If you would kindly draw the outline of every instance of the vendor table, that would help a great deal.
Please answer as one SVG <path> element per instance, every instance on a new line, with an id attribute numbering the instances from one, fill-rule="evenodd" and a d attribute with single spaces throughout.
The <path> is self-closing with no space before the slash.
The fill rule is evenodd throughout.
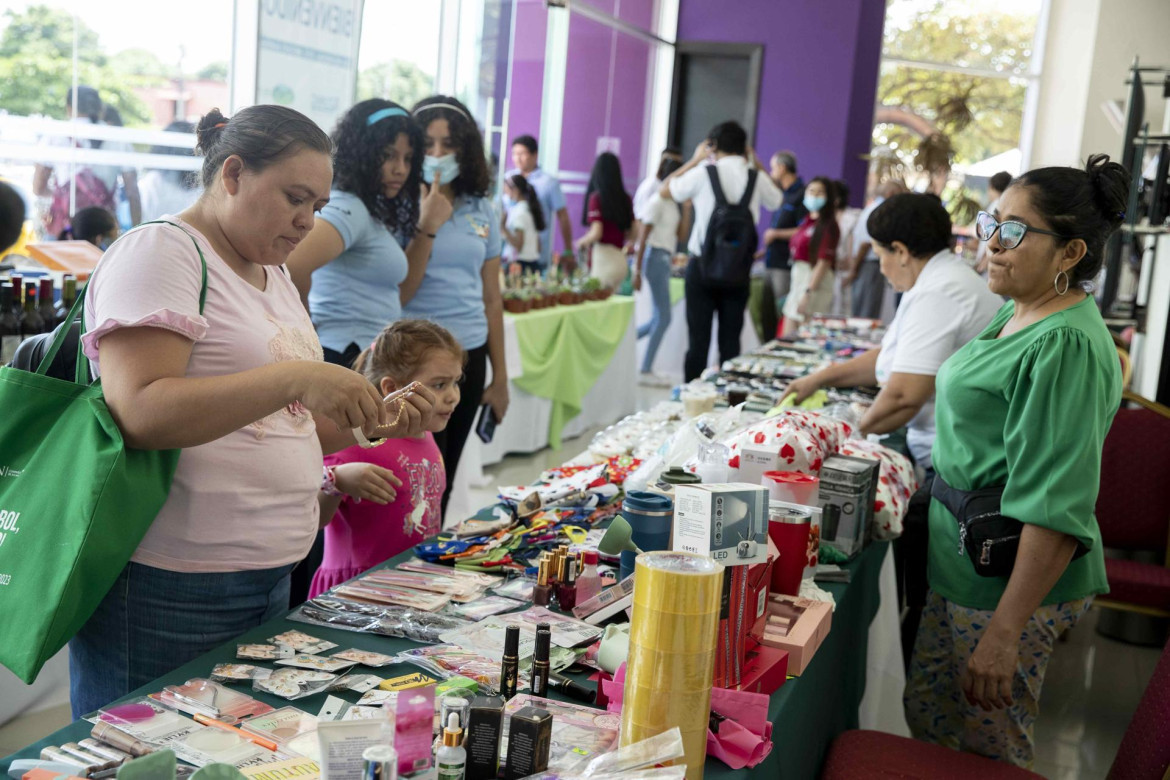
<path id="1" fill-rule="evenodd" d="M 774 748 L 768 758 L 754 769 L 734 771 L 715 759 L 707 759 L 706 778 L 777 777 L 787 780 L 810 780 L 817 777 L 830 743 L 841 731 L 859 727 L 859 708 L 866 685 L 867 648 L 871 625 L 880 603 L 879 578 L 890 545 L 876 541 L 845 567 L 853 573 L 850 584 L 829 584 L 824 587 L 835 596 L 837 604 L 828 635 L 802 677 L 790 679 L 771 697 L 768 715 L 773 727 Z M 165 686 L 208 675 L 215 664 L 234 661 L 236 643 L 261 642 L 285 630 L 301 630 L 338 644 L 342 649 L 351 647 L 391 654 L 417 646 L 413 641 L 337 630 L 278 618 L 183 666 L 135 692 L 130 697 L 158 692 Z M 12 760 L 38 756 L 42 747 L 80 740 L 89 735 L 90 723 L 76 722 L 0 762 L 0 773 L 5 773 Z M 291 704 L 315 715 L 322 707 L 327 694 L 317 694 Z M 377 676 L 390 677 L 417 671 L 417 667 L 402 665 L 376 669 Z M 276 707 L 289 705 L 287 701 L 256 691 L 253 696 Z M 383 564 L 390 567 L 410 557 L 409 551 Z M 359 696 L 351 691 L 334 694 L 354 703 Z"/>

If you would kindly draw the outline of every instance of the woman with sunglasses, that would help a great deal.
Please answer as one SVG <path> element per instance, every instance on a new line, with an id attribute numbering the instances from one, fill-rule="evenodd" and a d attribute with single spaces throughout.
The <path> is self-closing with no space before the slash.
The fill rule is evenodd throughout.
<path id="1" fill-rule="evenodd" d="M 1103 442 L 1121 398 L 1120 370 L 1113 342 L 1087 287 L 1101 270 L 1105 241 L 1123 222 L 1130 175 L 1105 155 L 1093 155 L 1084 170 L 1051 166 L 1027 172 L 1009 184 L 993 214 L 980 213 L 976 235 L 987 244 L 991 291 L 1011 298 L 985 330 L 943 365 L 937 377 L 936 423 L 940 433 L 932 453 L 936 473 L 930 510 L 929 573 L 930 590 L 918 633 L 905 696 L 907 720 L 918 738 L 1027 767 L 1033 761 L 1033 728 L 1046 667 L 1056 640 L 1086 612 L 1094 595 L 1107 592 L 1100 533 L 1095 518 Z"/>

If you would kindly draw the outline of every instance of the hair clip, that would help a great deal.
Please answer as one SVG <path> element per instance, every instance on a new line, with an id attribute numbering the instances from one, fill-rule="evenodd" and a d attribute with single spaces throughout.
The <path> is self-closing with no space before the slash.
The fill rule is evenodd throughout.
<path id="1" fill-rule="evenodd" d="M 374 112 L 367 117 L 367 126 L 372 126 L 383 119 L 395 116 L 409 116 L 408 112 L 401 108 L 397 107 L 389 107 Z"/>
<path id="2" fill-rule="evenodd" d="M 213 124 L 213 129 L 215 129 L 222 128 L 226 126 L 227 122 L 225 121 L 226 122 L 221 122 L 214 125 Z"/>
<path id="3" fill-rule="evenodd" d="M 1126 215 L 1126 211 L 1120 211 L 1117 215 L 1119 219 L 1124 219 Z"/>

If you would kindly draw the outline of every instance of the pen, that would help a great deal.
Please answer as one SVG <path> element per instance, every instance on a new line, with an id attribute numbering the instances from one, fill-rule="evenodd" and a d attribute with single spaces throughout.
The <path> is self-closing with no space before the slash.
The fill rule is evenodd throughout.
<path id="1" fill-rule="evenodd" d="M 231 732 L 259 746 L 274 752 L 278 749 L 276 743 L 263 737 L 249 733 L 233 726 L 202 714 L 196 714 L 193 716 L 195 721 L 203 725 Z"/>

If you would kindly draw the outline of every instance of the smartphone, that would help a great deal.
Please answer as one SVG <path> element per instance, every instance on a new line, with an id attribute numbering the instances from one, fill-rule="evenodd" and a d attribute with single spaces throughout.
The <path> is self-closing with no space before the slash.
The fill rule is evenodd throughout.
<path id="1" fill-rule="evenodd" d="M 494 436 L 494 432 L 498 423 L 494 412 L 489 404 L 482 404 L 479 419 L 476 428 L 477 435 L 485 444 L 491 442 Z"/>

